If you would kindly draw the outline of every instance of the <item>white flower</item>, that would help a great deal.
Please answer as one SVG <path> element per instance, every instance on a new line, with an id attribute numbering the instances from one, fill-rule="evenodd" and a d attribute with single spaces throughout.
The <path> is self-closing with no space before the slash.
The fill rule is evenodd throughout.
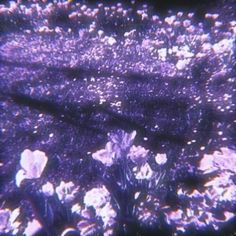
<path id="1" fill-rule="evenodd" d="M 161 154 L 158 153 L 155 157 L 155 160 L 158 165 L 164 165 L 167 161 L 167 155 L 165 153 Z"/>
<path id="2" fill-rule="evenodd" d="M 228 148 L 222 147 L 220 150 L 222 151 L 216 151 L 212 154 L 205 154 L 201 160 L 199 169 L 203 171 L 205 172 L 203 173 L 210 173 L 216 170 L 227 170 L 235 173 L 236 171 L 236 153 L 235 151 Z"/>
<path id="3" fill-rule="evenodd" d="M 236 188 L 234 182 L 229 178 L 233 175 L 229 172 L 222 172 L 219 174 L 214 178 L 207 182 L 206 182 L 204 186 L 208 188 L 208 198 L 209 198 L 215 201 L 235 201 L 236 199 Z"/>
<path id="4" fill-rule="evenodd" d="M 147 162 L 146 164 L 145 164 L 140 167 L 134 167 L 133 169 L 135 176 L 136 179 L 140 180 L 147 179 L 147 180 L 151 178 L 153 176 L 153 172 L 151 168 Z"/>
<path id="5" fill-rule="evenodd" d="M 34 236 L 42 227 L 40 223 L 40 222 L 35 219 L 32 219 L 34 220 L 28 222 L 27 225 L 27 226 L 23 234 L 25 236 Z"/>
<path id="6" fill-rule="evenodd" d="M 131 146 L 137 133 L 134 131 L 130 133 L 126 133 L 125 131 L 121 130 L 117 131 L 117 133 L 108 133 L 109 139 L 113 144 L 116 144 L 115 147 L 120 149 L 125 150 Z"/>
<path id="7" fill-rule="evenodd" d="M 110 46 L 113 46 L 116 42 L 115 38 L 112 37 L 108 37 L 107 41 Z"/>
<path id="8" fill-rule="evenodd" d="M 174 16 L 167 17 L 164 19 L 167 24 L 172 25 L 176 19 L 176 16 L 172 15 Z"/>
<path id="9" fill-rule="evenodd" d="M 186 68 L 189 64 L 191 60 L 189 59 L 182 59 L 178 60 L 176 64 L 176 67 L 178 70 L 182 70 Z"/>
<path id="10" fill-rule="evenodd" d="M 97 160 L 103 163 L 104 165 L 109 167 L 110 166 L 113 164 L 115 156 L 115 153 L 112 147 L 112 143 L 110 142 L 109 141 L 106 145 L 105 149 L 102 149 L 92 154 L 92 158 L 95 160 Z"/>
<path id="11" fill-rule="evenodd" d="M 130 134 L 120 130 L 116 133 L 110 133 L 108 134 L 109 138 L 110 141 L 106 143 L 105 149 L 102 149 L 92 154 L 92 158 L 101 162 L 106 166 L 111 167 L 109 166 L 113 165 L 114 161 L 119 158 L 122 157 L 122 152 L 131 146 L 136 135 L 136 131 L 131 132 Z"/>
<path id="12" fill-rule="evenodd" d="M 21 183 L 24 179 L 32 179 L 39 178 L 41 175 L 47 163 L 48 159 L 44 152 L 37 150 L 33 152 L 28 149 L 26 149 L 21 153 L 21 157 L 20 164 L 22 169 L 19 170 L 16 175 L 16 185 L 19 187 Z"/>
<path id="13" fill-rule="evenodd" d="M 113 209 L 111 204 L 110 203 L 106 203 L 106 205 L 99 210 L 95 211 L 97 212 L 95 213 L 101 217 L 104 224 L 104 227 L 110 226 L 114 224 L 114 219 L 116 216 L 117 215 L 114 209 Z"/>
<path id="14" fill-rule="evenodd" d="M 183 218 L 183 211 L 180 209 L 175 210 L 177 211 L 172 211 L 166 214 L 166 218 L 168 223 L 171 223 L 171 221 L 175 221 L 175 222 L 177 221 L 178 222 L 182 220 Z"/>
<path id="15" fill-rule="evenodd" d="M 232 52 L 233 50 L 234 39 L 230 38 L 231 39 L 224 39 L 213 45 L 213 50 L 216 52 L 214 53 L 220 54 L 228 52 Z"/>
<path id="16" fill-rule="evenodd" d="M 231 202 L 236 200 L 236 186 L 233 184 L 231 185 L 226 188 L 225 189 L 221 196 L 220 195 L 220 199 L 218 200 L 223 201 L 227 201 Z"/>
<path id="17" fill-rule="evenodd" d="M 44 194 L 44 195 L 48 197 L 53 195 L 54 193 L 54 188 L 52 183 L 48 182 L 42 186 L 42 191 Z"/>
<path id="18" fill-rule="evenodd" d="M 74 183 L 70 181 L 70 182 L 65 183 L 64 181 L 61 181 L 60 185 L 57 188 L 56 186 L 56 190 L 55 190 L 58 196 L 59 200 L 63 203 L 67 203 L 73 201 L 75 197 L 75 195 L 78 191 L 79 188 L 77 187 L 75 187 Z"/>
<path id="19" fill-rule="evenodd" d="M 117 216 L 115 215 L 117 215 L 110 202 L 111 196 L 110 198 L 110 194 L 104 185 L 103 187 L 94 188 L 87 192 L 84 197 L 84 204 L 88 207 L 92 206 L 95 209 L 96 215 L 101 217 L 103 222 L 103 227 L 106 228 L 114 224 L 115 222 L 114 218 Z"/>
<path id="20" fill-rule="evenodd" d="M 236 171 L 236 152 L 234 150 L 227 148 L 223 147 L 222 146 L 220 154 L 215 152 L 216 155 L 215 156 L 214 162 L 215 166 L 218 166 L 218 168 L 224 170 L 228 170 L 235 173 Z"/>
<path id="21" fill-rule="evenodd" d="M 6 208 L 7 209 L 0 209 L 0 233 L 7 233 L 11 232 L 14 235 L 18 233 L 18 228 L 20 224 L 20 222 L 16 221 L 16 218 L 19 216 L 20 212 L 19 208 L 17 208 L 12 211 L 10 209 Z"/>
<path id="22" fill-rule="evenodd" d="M 74 213 L 79 214 L 77 215 L 81 214 L 81 205 L 77 203 L 75 204 L 71 207 L 71 212 Z"/>
<path id="23" fill-rule="evenodd" d="M 110 193 L 108 191 L 105 186 L 101 186 L 103 187 L 95 188 L 94 188 L 87 192 L 86 193 L 84 197 L 84 203 L 87 207 L 91 206 L 95 208 L 99 208 L 105 204 L 110 201 Z"/>
<path id="24" fill-rule="evenodd" d="M 166 48 L 162 48 L 158 50 L 159 58 L 161 61 L 165 61 L 167 56 L 167 49 Z"/>
<path id="25" fill-rule="evenodd" d="M 21 169 L 17 172 L 15 179 L 16 179 L 16 185 L 19 187 L 21 183 L 25 178 L 25 171 Z"/>
<path id="26" fill-rule="evenodd" d="M 216 151 L 212 154 L 205 154 L 201 161 L 200 160 L 200 165 L 199 169 L 205 173 L 211 173 L 217 170 L 217 175 L 213 178 L 207 182 L 203 185 L 208 188 L 208 193 L 209 191 L 208 197 L 216 202 L 217 201 L 236 201 L 236 188 L 234 183 L 231 178 L 236 171 L 236 152 L 233 150 L 225 147 L 221 147 L 220 151 Z"/>
<path id="27" fill-rule="evenodd" d="M 149 150 L 147 150 L 144 148 L 140 146 L 136 146 L 134 145 L 130 148 L 130 152 L 129 150 L 128 156 L 134 163 L 138 165 L 142 165 L 142 164 L 146 163 L 146 162 L 148 158 L 148 154 Z"/>

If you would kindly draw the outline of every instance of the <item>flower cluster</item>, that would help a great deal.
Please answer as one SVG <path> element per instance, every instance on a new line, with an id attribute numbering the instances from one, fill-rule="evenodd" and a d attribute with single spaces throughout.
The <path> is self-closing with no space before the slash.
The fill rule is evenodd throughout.
<path id="1" fill-rule="evenodd" d="M 108 146 L 109 147 L 114 147 L 110 151 L 115 159 L 111 159 L 111 155 L 105 157 L 101 155 L 98 158 L 97 154 L 103 151 L 101 150 L 92 154 L 92 158 L 101 162 L 107 167 L 111 167 L 110 163 L 114 164 L 118 160 L 120 160 L 118 167 L 120 170 L 120 172 L 124 172 L 125 181 L 123 179 L 121 180 L 117 177 L 116 181 L 120 184 L 122 190 L 122 183 L 126 181 L 130 184 L 136 187 L 137 190 L 134 194 L 134 199 L 136 199 L 136 205 L 134 206 L 133 213 L 137 218 L 140 222 L 146 224 L 148 221 L 152 223 L 156 221 L 158 218 L 155 214 L 159 206 L 158 198 L 153 196 L 150 192 L 154 189 L 158 190 L 157 189 L 161 182 L 164 178 L 165 174 L 153 170 L 149 162 L 152 161 L 158 166 L 163 166 L 167 161 L 167 155 L 164 153 L 157 153 L 155 157 L 150 151 L 139 145 L 140 146 L 133 145 L 134 139 L 136 135 L 135 131 L 129 134 L 122 131 L 120 131 L 115 133 L 111 133 L 108 135 L 109 141 L 106 145 L 106 150 Z M 148 183 L 149 188 L 144 191 L 140 191 L 141 186 L 144 182 Z M 121 164 L 125 162 L 125 167 Z M 142 196 L 142 201 L 140 201 L 140 196 Z"/>
<path id="2" fill-rule="evenodd" d="M 132 145 L 134 141 L 136 134 L 136 130 L 129 134 L 123 131 L 119 131 L 115 133 L 108 133 L 109 142 L 105 145 L 105 149 L 102 149 L 92 154 L 92 158 L 101 162 L 106 166 L 109 167 L 113 164 L 119 159 L 126 159 L 126 162 L 130 160 L 134 165 L 132 168 L 132 172 L 135 179 L 140 180 L 149 180 L 155 176 L 153 171 L 148 162 L 150 157 L 149 150 L 148 150 L 141 146 Z M 155 158 L 157 165 L 164 165 L 167 160 L 166 154 L 157 154 Z"/>
<path id="3" fill-rule="evenodd" d="M 119 131 L 116 133 L 112 133 L 108 134 L 109 140 L 109 142 L 105 145 L 105 149 L 102 149 L 92 154 L 93 159 L 97 160 L 101 162 L 106 166 L 110 166 L 115 163 L 117 159 L 121 157 L 123 152 L 127 152 L 125 151 L 131 146 L 136 135 L 136 131 L 133 131 L 133 132 L 129 134 L 124 132 L 125 131 Z"/>
<path id="4" fill-rule="evenodd" d="M 223 147 L 218 151 L 204 155 L 199 164 L 199 170 L 205 175 L 209 175 L 212 177 L 207 179 L 202 190 L 196 189 L 190 191 L 183 187 L 178 188 L 177 195 L 180 200 L 183 199 L 189 203 L 185 206 L 179 206 L 174 209 L 168 205 L 162 204 L 160 196 L 157 193 L 159 187 L 164 180 L 166 173 L 160 169 L 167 163 L 169 157 L 164 153 L 159 153 L 155 154 L 141 146 L 133 145 L 136 133 L 135 131 L 129 134 L 119 130 L 117 133 L 108 133 L 109 140 L 103 149 L 96 152 L 91 155 L 94 160 L 102 163 L 104 167 L 104 172 L 109 173 L 109 168 L 123 174 L 117 176 L 109 177 L 114 179 L 117 183 L 117 187 L 116 191 L 120 194 L 128 194 L 130 188 L 123 188 L 122 185 L 128 183 L 133 192 L 132 207 L 132 216 L 136 218 L 141 225 L 152 226 L 158 223 L 160 219 L 158 212 L 162 211 L 166 223 L 172 226 L 175 230 L 184 232 L 193 225 L 198 231 L 211 225 L 216 231 L 226 222 L 236 215 L 225 207 L 219 217 L 214 210 L 222 204 L 228 202 L 236 202 L 236 189 L 233 178 L 235 177 L 236 169 L 236 152 L 231 149 Z M 65 229 L 62 235 L 66 235 L 69 232 L 79 232 L 81 236 L 87 236 L 97 234 L 102 231 L 104 236 L 114 235 L 117 222 L 118 211 L 122 206 L 121 200 L 103 183 L 98 183 L 93 187 L 84 188 L 75 184 L 71 181 L 67 182 L 61 180 L 58 186 L 48 181 L 41 186 L 41 192 L 47 198 L 56 197 L 63 204 L 70 208 L 70 213 L 75 219 L 76 224 L 71 227 Z M 21 182 L 24 178 L 31 179 L 35 179 L 40 177 L 47 163 L 47 158 L 44 152 L 26 150 L 22 152 L 20 162 L 22 169 L 18 171 L 16 178 L 16 182 L 19 187 Z M 0 210 L 0 233 L 8 233 L 17 234 L 20 223 L 16 219 L 19 214 L 19 207 L 13 211 L 6 209 Z M 32 235 L 43 227 L 37 219 L 30 220 L 24 232 L 25 235 Z M 23 179 L 19 179 L 19 172 L 23 171 Z M 143 191 L 143 186 L 146 186 L 145 191 Z M 152 167 L 156 164 L 156 168 Z"/>
<path id="5" fill-rule="evenodd" d="M 210 199 L 216 203 L 223 201 L 236 201 L 236 187 L 233 179 L 236 173 L 236 152 L 233 150 L 228 148 L 222 147 L 220 151 L 216 151 L 212 154 L 208 154 L 204 155 L 203 159 L 201 160 L 199 169 L 206 174 L 211 174 L 216 173 L 212 179 L 206 182 L 204 186 L 208 188 L 208 195 Z"/>
<path id="6" fill-rule="evenodd" d="M 217 170 L 226 171 L 233 173 L 231 174 L 236 173 L 236 153 L 235 151 L 225 147 L 223 147 L 219 150 L 221 151 L 216 151 L 212 154 L 205 154 L 202 160 L 201 160 L 199 169 L 203 171 L 206 175 L 206 173 L 211 173 Z"/>
<path id="7" fill-rule="evenodd" d="M 20 213 L 20 212 L 19 208 L 17 208 L 12 211 L 10 209 L 6 208 L 7 209 L 0 209 L 0 234 L 3 234 L 10 233 L 14 235 L 16 235 L 18 232 L 18 228 L 20 224 L 20 222 L 16 220 Z"/>
<path id="8" fill-rule="evenodd" d="M 230 203 L 236 202 L 236 187 L 232 177 L 235 176 L 236 170 L 236 152 L 233 150 L 228 148 L 222 147 L 220 151 L 216 151 L 211 154 L 205 154 L 200 162 L 199 169 L 206 175 L 211 175 L 211 178 L 204 183 L 204 191 L 195 189 L 191 193 L 181 188 L 177 191 L 179 198 L 187 198 L 189 203 L 187 208 L 180 208 L 175 211 L 169 210 L 165 211 L 167 222 L 170 224 L 175 224 L 177 230 L 184 231 L 193 224 L 198 229 L 199 229 L 212 225 L 216 231 L 220 226 L 235 216 L 234 212 L 229 211 L 227 208 L 222 210 L 219 217 L 214 209 L 218 209 L 218 207 L 227 202 Z"/>
<path id="9" fill-rule="evenodd" d="M 109 192 L 103 184 L 102 186 L 96 187 L 92 189 L 87 192 L 86 193 L 83 199 L 84 207 L 82 208 L 77 205 L 73 206 L 77 214 L 81 216 L 81 220 L 78 222 L 77 226 L 80 231 L 82 235 L 86 236 L 93 232 L 96 232 L 96 228 L 99 228 L 99 225 L 94 223 L 94 219 L 97 217 L 101 219 L 102 225 L 103 230 L 105 236 L 112 235 L 113 231 L 112 227 L 115 223 L 115 219 L 117 215 L 117 214 L 111 203 L 111 197 Z M 95 212 L 95 215 L 92 210 L 92 208 Z"/>
<path id="10" fill-rule="evenodd" d="M 213 209 L 217 207 L 216 205 L 217 203 L 210 194 L 209 189 L 204 192 L 199 192 L 198 190 L 194 190 L 192 193 L 188 193 L 182 189 L 178 189 L 178 196 L 181 198 L 188 198 L 189 206 L 185 208 L 180 208 L 175 211 L 168 209 L 165 212 L 166 218 L 168 223 L 171 224 L 171 223 L 175 225 L 177 230 L 184 231 L 193 224 L 196 229 L 201 229 L 211 225 L 216 231 L 222 225 L 234 216 L 234 213 L 226 210 L 222 210 L 220 217 L 215 213 Z"/>

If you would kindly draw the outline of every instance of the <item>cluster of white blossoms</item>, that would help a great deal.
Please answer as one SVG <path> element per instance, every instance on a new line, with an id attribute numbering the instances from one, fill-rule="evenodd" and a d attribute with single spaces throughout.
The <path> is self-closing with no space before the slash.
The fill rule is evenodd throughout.
<path id="1" fill-rule="evenodd" d="M 148 162 L 150 155 L 148 150 L 141 146 L 132 145 L 134 141 L 136 135 L 136 131 L 134 131 L 129 134 L 122 131 L 122 132 L 115 134 L 109 134 L 108 136 L 110 140 L 105 146 L 105 149 L 102 149 L 92 154 L 92 159 L 99 161 L 109 168 L 112 165 L 118 161 L 116 160 L 123 158 L 127 158 L 127 160 L 131 160 L 135 165 L 132 169 L 134 175 L 137 180 L 148 180 L 154 176 L 156 176 L 152 170 Z M 159 165 L 164 165 L 167 161 L 166 154 L 160 154 L 158 153 L 155 158 L 156 163 Z"/>
<path id="2" fill-rule="evenodd" d="M 219 150 L 221 151 L 216 151 L 212 154 L 205 154 L 200 163 L 200 165 L 199 169 L 203 171 L 205 174 L 215 172 L 213 171 L 219 170 L 223 170 L 228 171 L 232 173 L 236 173 L 236 153 L 235 151 L 228 148 L 223 147 Z"/>
<path id="3" fill-rule="evenodd" d="M 20 235 L 20 229 L 19 231 L 22 222 L 21 222 L 16 219 L 20 216 L 20 208 L 17 208 L 12 211 L 10 209 L 6 208 L 4 209 L 0 209 L 0 232 L 1 236 L 3 234 L 17 235 Z M 27 225 L 23 233 L 24 236 L 32 236 L 39 231 L 42 227 L 38 220 L 34 219 L 32 221 L 28 221 Z"/>
<path id="4" fill-rule="evenodd" d="M 83 198 L 83 205 L 78 203 L 74 204 L 71 208 L 73 213 L 75 213 L 81 217 L 77 225 L 77 229 L 80 231 L 81 235 L 85 236 L 95 234 L 98 228 L 103 228 L 104 236 L 113 235 L 113 229 L 112 227 L 115 223 L 115 219 L 117 214 L 111 203 L 111 196 L 109 192 L 104 185 L 103 185 L 93 188 L 86 192 Z M 94 219 L 98 217 L 101 219 L 102 225 L 96 224 Z"/>
<path id="5" fill-rule="evenodd" d="M 80 187 L 75 185 L 72 181 L 66 182 L 62 180 L 58 186 L 52 185 L 54 184 L 48 181 L 44 184 L 42 186 L 40 191 L 43 193 L 46 198 L 49 197 L 56 196 L 60 200 L 62 204 L 67 204 L 71 206 L 71 213 L 79 215 L 81 219 L 78 221 L 77 228 L 69 228 L 65 229 L 64 234 L 68 231 L 80 231 L 80 234 L 84 236 L 88 235 L 92 232 L 95 233 L 97 229 L 102 227 L 104 230 L 104 236 L 112 235 L 113 231 L 112 227 L 115 222 L 115 218 L 117 214 L 111 203 L 111 197 L 109 192 L 104 185 L 91 189 L 84 193 L 83 203 L 75 201 L 76 197 L 79 193 Z M 40 178 L 48 159 L 44 152 L 38 150 L 32 151 L 27 149 L 22 152 L 20 162 L 21 168 L 16 175 L 16 184 L 19 188 L 24 179 L 32 179 Z M 6 209 L 0 210 L 0 233 L 8 233 L 17 234 L 19 230 L 20 222 L 16 221 L 16 219 L 19 215 L 19 207 L 13 211 Z M 24 235 L 28 236 L 32 236 L 42 228 L 41 222 L 34 218 L 33 220 L 29 221 L 24 231 Z M 101 221 L 101 225 L 92 223 L 96 217 L 100 217 Z M 95 216 L 91 210 L 91 207 L 95 210 Z"/>
<path id="6" fill-rule="evenodd" d="M 1 209 L 0 212 L 0 234 L 20 235 L 19 234 L 19 226 L 21 225 L 21 221 L 16 221 L 20 214 L 20 208 L 17 208 L 12 211 L 10 209 L 6 208 L 7 209 Z M 24 231 L 23 235 L 26 236 L 32 236 L 39 231 L 42 227 L 40 223 L 35 219 L 31 220 L 33 221 L 29 221 Z"/>
<path id="7" fill-rule="evenodd" d="M 135 181 L 141 184 L 143 181 L 148 182 L 149 187 L 145 191 L 137 191 L 134 195 L 134 199 L 137 203 L 134 208 L 133 212 L 141 224 L 149 222 L 148 224 L 152 224 L 157 221 L 158 217 L 156 214 L 156 212 L 159 207 L 159 202 L 157 198 L 149 194 L 149 188 L 155 188 L 156 190 L 164 178 L 165 172 L 161 171 L 160 173 L 155 170 L 153 170 L 149 162 L 151 161 L 155 163 L 158 168 L 166 164 L 167 160 L 167 155 L 164 153 L 157 153 L 156 156 L 144 147 L 135 145 L 133 143 L 136 135 L 136 131 L 134 131 L 129 134 L 122 131 L 123 132 L 111 133 L 108 135 L 109 141 L 106 145 L 112 147 L 109 153 L 114 153 L 111 155 L 103 155 L 99 155 L 102 150 L 95 152 L 96 155 L 92 154 L 92 158 L 103 163 L 103 165 L 109 168 L 112 165 L 116 163 L 120 164 L 119 168 L 121 168 L 124 172 L 122 165 L 125 162 L 127 166 L 124 168 L 129 168 L 128 172 L 131 171 L 131 177 L 128 173 L 124 173 L 131 186 Z M 99 189 L 95 189 L 86 195 L 86 202 L 92 202 L 91 205 L 96 205 L 96 201 L 102 202 L 99 197 L 99 195 L 97 192 L 98 200 L 94 199 L 92 192 L 100 191 Z M 142 200 L 140 202 L 139 200 L 140 195 Z M 81 210 L 81 208 L 77 206 L 77 208 Z M 112 211 L 110 214 L 113 215 Z M 104 197 L 105 195 L 101 195 Z"/>
<path id="8" fill-rule="evenodd" d="M 112 165 L 122 156 L 122 152 L 125 152 L 132 144 L 134 139 L 136 135 L 136 131 L 131 132 L 130 134 L 126 133 L 123 131 L 121 131 L 120 134 L 108 134 L 110 141 L 105 145 L 105 149 L 103 149 L 99 150 L 92 154 L 92 158 L 99 161 L 103 163 L 103 165 L 110 167 Z"/>
<path id="9" fill-rule="evenodd" d="M 176 211 L 167 211 L 165 212 L 167 223 L 171 224 L 172 223 L 176 225 L 176 229 L 184 232 L 190 225 L 194 225 L 198 229 L 212 225 L 216 231 L 220 226 L 235 216 L 235 214 L 228 210 L 222 210 L 220 219 L 212 210 L 212 208 L 217 208 L 217 206 L 227 202 L 231 203 L 236 201 L 236 186 L 233 180 L 233 176 L 235 176 L 236 172 L 236 151 L 225 147 L 221 147 L 220 151 L 216 151 L 211 154 L 205 154 L 200 162 L 199 168 L 203 173 L 208 175 L 210 174 L 213 176 L 204 184 L 205 190 L 198 190 L 196 189 L 191 192 L 184 190 L 186 189 L 179 188 L 177 193 L 179 197 L 187 197 L 189 201 L 189 206 L 185 209 L 176 209 Z"/>
<path id="10" fill-rule="evenodd" d="M 103 186 L 96 188 L 94 188 L 87 192 L 86 193 L 84 197 L 84 203 L 86 207 L 90 207 L 91 206 L 95 209 L 96 213 L 96 215 L 102 217 L 103 222 L 105 227 L 110 225 L 114 223 L 114 218 L 116 217 L 116 213 L 112 207 L 110 201 L 111 199 L 110 194 L 104 185 Z"/>
<path id="11" fill-rule="evenodd" d="M 150 151 L 141 146 L 132 145 L 136 135 L 136 131 L 129 133 L 120 130 L 115 133 L 108 133 L 108 141 L 104 149 L 99 150 L 92 154 L 93 159 L 102 163 L 107 169 L 116 164 L 118 168 L 123 168 L 119 165 L 126 159 L 127 165 L 130 166 L 133 174 L 133 178 L 139 181 L 146 181 L 153 180 L 158 182 L 160 179 L 157 173 L 153 170 L 148 162 L 151 158 Z M 91 189 L 84 196 L 84 207 L 79 203 L 74 204 L 71 210 L 83 218 L 78 224 L 77 226 L 83 236 L 94 234 L 99 227 L 90 219 L 96 216 L 102 218 L 104 235 L 112 235 L 113 230 L 111 226 L 115 224 L 115 218 L 117 214 L 111 203 L 111 195 L 103 184 L 102 186 Z M 153 218 L 148 212 L 144 214 L 139 211 L 143 209 L 143 204 L 139 207 L 135 208 L 135 212 L 139 215 L 138 218 L 141 221 L 146 221 Z M 167 160 L 166 154 L 157 154 L 155 158 L 156 164 L 160 166 L 165 164 Z M 92 214 L 90 207 L 92 207 L 95 211 L 95 216 Z M 137 192 L 135 197 L 138 197 Z M 148 201 L 150 200 L 147 196 Z"/>
<path id="12" fill-rule="evenodd" d="M 90 235 L 92 233 L 96 233 L 97 229 L 102 227 L 104 231 L 104 236 L 112 235 L 113 231 L 111 227 L 115 222 L 115 218 L 117 214 L 113 208 L 110 202 L 111 198 L 110 194 L 104 185 L 97 187 L 91 189 L 84 194 L 83 198 L 83 202 L 78 202 L 75 200 L 77 195 L 79 194 L 79 188 L 81 187 L 75 185 L 72 181 L 68 182 L 61 181 L 60 185 L 54 189 L 52 183 L 48 182 L 42 186 L 42 191 L 46 197 L 52 196 L 55 192 L 62 204 L 67 204 L 71 206 L 71 213 L 77 215 L 80 219 L 77 224 L 77 228 L 66 228 L 62 234 L 63 236 L 67 232 L 73 231 L 73 232 L 78 230 L 82 236 Z M 95 217 L 101 217 L 102 224 L 94 223 Z M 91 207 L 95 210 L 95 216 L 91 208 Z"/>
<path id="13" fill-rule="evenodd" d="M 53 196 L 56 192 L 56 194 L 58 198 L 63 204 L 66 203 L 71 203 L 75 198 L 78 193 L 79 189 L 79 186 L 77 186 L 71 181 L 67 182 L 61 181 L 59 185 L 58 186 L 54 188 L 53 184 L 52 183 L 48 181 L 47 183 L 42 186 L 41 190 L 43 194 L 47 197 Z"/>
<path id="14" fill-rule="evenodd" d="M 0 209 L 0 234 L 4 234 L 11 233 L 12 235 L 16 235 L 17 234 L 19 230 L 18 229 L 19 224 L 20 226 L 20 222 L 16 220 L 20 213 L 20 209 L 18 208 L 17 208 L 12 211 L 10 209 L 6 208 L 4 209 Z"/>
<path id="15" fill-rule="evenodd" d="M 199 170 L 205 174 L 214 176 L 204 184 L 205 190 L 201 191 L 196 189 L 190 192 L 183 188 L 179 188 L 177 192 L 179 197 L 187 197 L 189 202 L 189 206 L 185 208 L 178 208 L 174 210 L 169 206 L 164 206 L 160 205 L 159 199 L 148 192 L 142 193 L 142 191 L 135 192 L 134 199 L 137 203 L 134 208 L 134 214 L 141 223 L 147 224 L 151 224 L 158 221 L 157 211 L 161 210 L 164 214 L 167 223 L 175 226 L 176 230 L 185 232 L 187 228 L 193 225 L 198 229 L 211 225 L 217 230 L 225 222 L 234 217 L 234 213 L 228 210 L 222 211 L 222 215 L 219 219 L 212 211 L 212 206 L 216 208 L 219 203 L 236 201 L 236 188 L 233 178 L 236 172 L 236 151 L 228 148 L 222 147 L 220 151 L 216 151 L 211 154 L 205 154 L 199 164 Z M 88 191 L 80 191 L 80 186 L 75 185 L 72 181 L 66 182 L 62 180 L 57 187 L 48 181 L 42 186 L 40 191 L 47 197 L 57 196 L 62 204 L 66 204 L 71 207 L 71 213 L 76 215 L 78 219 L 76 227 L 65 229 L 64 234 L 70 231 L 79 231 L 82 236 L 88 236 L 102 230 L 105 236 L 113 235 L 116 222 L 117 212 L 119 205 L 114 204 L 114 200 L 105 185 L 101 184 L 89 189 Z M 137 146 L 133 144 L 136 133 L 135 131 L 129 134 L 122 131 L 108 135 L 109 140 L 104 149 L 91 154 L 93 159 L 102 163 L 106 169 L 115 164 L 119 164 L 121 158 L 126 159 L 126 163 L 130 168 L 133 174 L 133 178 L 139 181 L 147 181 L 156 183 L 156 187 L 163 177 L 162 173 L 158 173 L 154 171 L 149 163 L 152 158 L 159 167 L 164 166 L 167 161 L 167 155 L 164 153 L 158 153 L 154 155 L 148 150 L 141 146 Z M 35 179 L 40 177 L 47 163 L 47 157 L 44 152 L 37 150 L 33 152 L 27 149 L 22 152 L 20 163 L 21 167 L 16 176 L 16 183 L 19 188 L 23 179 Z M 17 234 L 21 223 L 16 220 L 19 215 L 19 208 L 12 211 L 8 208 L 0 210 L 0 233 L 8 233 Z M 43 227 L 37 219 L 29 221 L 24 233 L 27 236 L 33 235 Z M 83 198 L 82 202 L 77 200 Z M 82 197 L 77 198 L 78 194 Z M 138 200 L 142 196 L 141 201 Z"/>
<path id="16" fill-rule="evenodd" d="M 177 230 L 185 232 L 187 228 L 193 226 L 197 229 L 201 229 L 211 225 L 216 231 L 222 225 L 233 217 L 234 217 L 234 213 L 227 210 L 223 210 L 219 218 L 212 210 L 212 206 L 216 207 L 216 203 L 210 195 L 209 189 L 203 192 L 199 192 L 196 188 L 192 193 L 190 193 L 180 188 L 178 191 L 178 197 L 187 197 L 189 202 L 188 207 L 184 208 L 178 208 L 174 211 L 167 207 L 164 212 L 165 212 L 166 219 L 167 223 L 175 226 Z"/>
<path id="17" fill-rule="evenodd" d="M 228 148 L 222 147 L 220 151 L 216 151 L 212 154 L 208 154 L 204 155 L 203 159 L 201 160 L 199 169 L 206 173 L 212 173 L 216 172 L 215 177 L 210 180 L 211 181 L 206 182 L 204 186 L 208 188 L 208 195 L 210 199 L 214 200 L 215 203 L 222 201 L 236 201 L 236 186 L 233 179 L 236 173 L 236 151 Z"/>

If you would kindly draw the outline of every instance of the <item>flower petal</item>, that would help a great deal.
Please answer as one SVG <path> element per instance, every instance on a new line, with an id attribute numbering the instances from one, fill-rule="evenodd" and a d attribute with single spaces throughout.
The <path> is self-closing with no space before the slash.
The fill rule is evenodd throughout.
<path id="1" fill-rule="evenodd" d="M 15 179 L 17 187 L 20 187 L 21 182 L 26 178 L 25 171 L 21 169 L 17 172 Z"/>
<path id="2" fill-rule="evenodd" d="M 21 166 L 26 172 L 30 170 L 32 166 L 33 162 L 33 152 L 28 149 L 26 149 L 21 153 L 21 157 L 20 164 Z"/>
<path id="3" fill-rule="evenodd" d="M 33 163 L 35 167 L 35 173 L 32 173 L 32 174 L 35 178 L 39 178 L 41 175 L 47 163 L 48 159 L 44 152 L 37 150 L 33 152 L 33 157 L 34 163 Z"/>

